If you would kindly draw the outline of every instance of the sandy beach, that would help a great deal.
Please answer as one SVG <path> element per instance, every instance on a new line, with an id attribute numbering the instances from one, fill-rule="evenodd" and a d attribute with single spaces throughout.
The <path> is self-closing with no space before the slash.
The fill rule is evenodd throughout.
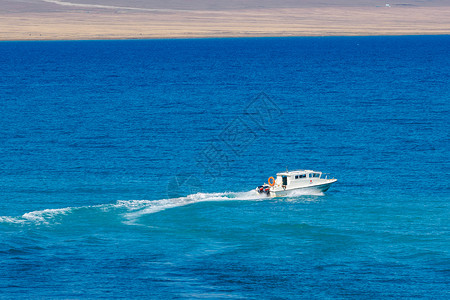
<path id="1" fill-rule="evenodd" d="M 0 40 L 74 40 L 97 39 L 135 39 L 158 38 L 231 37 L 300 36 L 345 36 L 368 35 L 431 35 L 450 34 L 450 6 L 441 1 L 430 2 L 425 6 L 409 4 L 393 4 L 388 7 L 381 0 L 380 5 L 365 4 L 360 6 L 342 5 L 315 5 L 310 1 L 306 1 L 299 5 L 273 7 L 268 4 L 264 7 L 220 7 L 213 9 L 198 4 L 196 9 L 189 10 L 184 7 L 165 5 L 158 2 L 155 9 L 145 6 L 131 6 L 119 1 L 110 1 L 107 5 L 101 1 L 82 1 L 78 3 L 72 3 L 57 1 L 33 1 L 23 2 L 0 0 L 0 4 L 3 8 L 0 12 Z"/>

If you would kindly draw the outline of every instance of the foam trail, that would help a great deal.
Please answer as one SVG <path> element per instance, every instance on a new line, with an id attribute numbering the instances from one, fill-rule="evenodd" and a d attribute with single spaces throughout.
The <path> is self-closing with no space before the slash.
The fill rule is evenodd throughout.
<path id="1" fill-rule="evenodd" d="M 147 202 L 148 205 L 142 206 L 143 202 L 133 202 L 125 201 L 125 203 L 118 203 L 118 205 L 125 205 L 127 206 L 132 205 L 131 209 L 132 211 L 125 214 L 124 215 L 127 224 L 136 224 L 136 221 L 142 216 L 155 213 L 164 210 L 171 208 L 184 206 L 190 204 L 202 202 L 220 201 L 255 200 L 263 199 L 253 191 L 248 192 L 232 193 L 233 192 L 219 193 L 200 193 L 189 195 L 185 197 L 166 199 Z M 142 208 L 132 209 L 137 206 Z"/>
<path id="2" fill-rule="evenodd" d="M 67 207 L 68 208 L 54 209 L 47 209 L 39 211 L 34 211 L 26 213 L 20 217 L 16 217 L 0 216 L 0 223 L 11 223 L 18 224 L 31 223 L 48 224 L 50 220 L 54 219 L 56 216 L 68 214 L 73 208 Z"/>
<path id="3" fill-rule="evenodd" d="M 70 207 L 55 209 L 49 209 L 34 211 L 26 213 L 19 217 L 0 216 L 0 223 L 21 224 L 40 224 L 47 225 L 51 223 L 55 223 L 57 218 L 66 215 L 68 215 L 82 209 L 98 210 L 104 213 L 114 211 L 124 216 L 128 223 L 133 223 L 141 216 L 165 210 L 171 208 L 182 206 L 199 202 L 214 201 L 257 200 L 258 196 L 253 191 L 240 193 L 200 193 L 189 195 L 185 197 L 156 200 L 119 200 L 113 204 L 105 204 L 92 206 Z"/>
<path id="4" fill-rule="evenodd" d="M 157 200 L 119 200 L 113 204 L 105 204 L 92 206 L 70 207 L 55 209 L 49 209 L 34 211 L 26 213 L 19 217 L 0 216 L 0 223 L 21 224 L 41 224 L 46 225 L 57 222 L 58 218 L 69 215 L 75 212 L 83 209 L 96 210 L 100 213 L 107 213 L 112 212 L 123 216 L 125 220 L 125 224 L 135 225 L 140 217 L 150 214 L 156 213 L 168 209 L 201 202 L 222 201 L 242 201 L 246 200 L 253 201 L 272 199 L 265 196 L 258 195 L 254 190 L 244 192 L 207 193 L 192 194 L 185 197 L 163 199 Z M 297 194 L 293 194 L 292 196 L 312 195 L 311 192 L 307 193 L 303 193 Z M 314 195 L 323 195 L 323 193 L 319 193 Z"/>

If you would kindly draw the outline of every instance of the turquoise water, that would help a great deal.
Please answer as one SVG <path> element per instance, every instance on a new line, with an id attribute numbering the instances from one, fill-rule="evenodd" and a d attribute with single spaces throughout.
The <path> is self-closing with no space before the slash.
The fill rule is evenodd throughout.
<path id="1" fill-rule="evenodd" d="M 58 42 L 2 42 L 0 50 L 0 298 L 267 298 L 448 298 L 450 282 L 449 169 L 450 36 L 350 37 Z M 287 198 L 257 198 L 252 189 L 285 168 L 321 170 L 339 179 L 325 194 L 308 194 Z"/>

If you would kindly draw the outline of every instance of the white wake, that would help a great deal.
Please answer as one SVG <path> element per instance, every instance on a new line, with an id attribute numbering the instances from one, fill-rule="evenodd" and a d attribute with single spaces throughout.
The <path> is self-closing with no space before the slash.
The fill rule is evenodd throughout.
<path id="1" fill-rule="evenodd" d="M 48 224 L 56 222 L 56 218 L 73 213 L 80 210 L 88 209 L 97 210 L 104 213 L 114 211 L 124 216 L 124 224 L 135 224 L 140 217 L 162 211 L 168 209 L 187 205 L 201 202 L 222 201 L 236 201 L 249 200 L 253 201 L 258 200 L 269 199 L 265 197 L 262 198 L 253 191 L 235 193 L 231 192 L 219 193 L 200 193 L 189 195 L 185 197 L 173 198 L 157 200 L 119 200 L 115 203 L 90 206 L 70 207 L 55 209 L 49 209 L 34 211 L 26 213 L 19 217 L 0 216 L 0 223 L 27 224 Z"/>

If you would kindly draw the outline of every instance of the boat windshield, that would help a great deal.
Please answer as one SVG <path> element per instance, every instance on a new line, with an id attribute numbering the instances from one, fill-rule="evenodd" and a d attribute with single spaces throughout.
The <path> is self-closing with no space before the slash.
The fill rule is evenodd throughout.
<path id="1" fill-rule="evenodd" d="M 320 178 L 320 173 L 310 173 L 309 176 L 309 178 L 314 178 L 312 177 L 316 178 Z"/>

